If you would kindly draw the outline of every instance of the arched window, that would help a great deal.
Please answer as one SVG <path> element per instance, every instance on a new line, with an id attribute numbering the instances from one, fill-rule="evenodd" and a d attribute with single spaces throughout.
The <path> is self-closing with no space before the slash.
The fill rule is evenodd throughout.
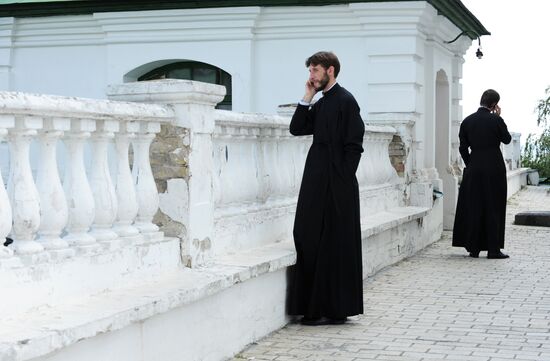
<path id="1" fill-rule="evenodd" d="M 226 94 L 224 99 L 215 108 L 230 110 L 232 109 L 232 94 L 231 75 L 219 68 L 205 63 L 192 61 L 182 61 L 165 65 L 152 70 L 139 77 L 137 81 L 142 81 L 160 79 L 183 79 L 192 80 L 221 85 L 226 86 Z"/>

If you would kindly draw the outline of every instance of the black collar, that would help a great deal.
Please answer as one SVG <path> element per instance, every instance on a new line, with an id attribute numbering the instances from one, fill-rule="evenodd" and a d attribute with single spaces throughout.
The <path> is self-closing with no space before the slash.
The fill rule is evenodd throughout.
<path id="1" fill-rule="evenodd" d="M 340 88 L 340 85 L 337 83 L 336 83 L 327 91 L 322 93 L 324 97 L 329 96 L 332 94 L 336 93 L 336 90 Z"/>

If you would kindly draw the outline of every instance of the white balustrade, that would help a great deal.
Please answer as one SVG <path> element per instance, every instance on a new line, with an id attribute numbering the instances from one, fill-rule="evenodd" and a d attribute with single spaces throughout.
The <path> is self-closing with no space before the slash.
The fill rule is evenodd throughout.
<path id="1" fill-rule="evenodd" d="M 140 128 L 132 142 L 134 151 L 134 160 L 132 172 L 139 206 L 137 218 L 134 225 L 143 233 L 149 233 L 158 231 L 159 227 L 152 222 L 153 218 L 157 211 L 159 206 L 159 198 L 149 159 L 149 151 L 151 143 L 156 133 L 160 132 L 160 125 L 157 123 L 152 123 L 140 122 Z"/>
<path id="2" fill-rule="evenodd" d="M 29 154 L 31 140 L 37 135 L 36 129 L 42 128 L 42 119 L 37 117 L 27 116 L 16 118 L 15 128 L 8 130 L 8 135 L 10 154 L 10 173 L 8 183 L 8 193 L 10 202 L 12 209 L 13 225 L 11 231 L 11 237 L 15 242 L 10 246 L 16 253 L 23 254 L 31 254 L 41 252 L 44 247 L 34 240 L 40 223 L 40 198 L 33 179 L 30 163 Z"/>
<path id="3" fill-rule="evenodd" d="M 59 119 L 45 119 L 44 129 L 40 131 L 38 136 L 39 144 L 39 153 L 40 157 L 36 174 L 36 184 L 40 199 L 40 208 L 41 212 L 40 225 L 38 232 L 39 236 L 38 240 L 45 250 L 64 249 L 68 248 L 68 244 L 66 240 L 61 239 L 60 236 L 68 221 L 68 209 L 65 195 L 59 175 L 56 154 L 56 146 L 64 131 L 70 129 L 70 119 L 57 118 Z"/>
<path id="4" fill-rule="evenodd" d="M 214 134 L 214 147 L 215 151 L 214 162 L 214 189 L 216 206 L 223 208 L 235 208 L 246 209 L 246 204 L 255 208 L 264 203 L 275 201 L 289 202 L 295 199 L 302 174 L 305 156 L 295 153 L 308 151 L 304 144 L 312 141 L 310 137 L 290 137 L 288 130 L 289 119 L 285 117 L 254 114 L 235 113 L 224 111 L 216 111 L 216 130 Z M 295 162 L 294 157 L 300 158 Z"/>
<path id="5" fill-rule="evenodd" d="M 508 170 L 510 171 L 519 168 L 521 165 L 520 159 L 521 152 L 520 139 L 521 133 L 511 133 L 512 139 L 510 143 L 506 145 L 501 143 L 501 147 L 504 161 Z"/>
<path id="6" fill-rule="evenodd" d="M 90 136 L 90 132 L 95 130 L 95 122 L 88 119 L 77 119 L 72 121 L 71 130 L 65 134 L 64 142 L 67 150 L 66 159 L 65 173 L 63 186 L 68 204 L 69 212 L 68 223 L 66 229 L 67 235 L 63 238 L 70 244 L 76 246 L 88 246 L 96 243 L 96 239 L 88 233 L 95 216 L 95 206 L 93 194 L 86 173 L 84 161 L 84 149 L 85 143 Z"/>
<path id="7" fill-rule="evenodd" d="M 139 234 L 139 230 L 135 227 L 132 224 L 138 213 L 138 204 L 137 197 L 131 172 L 128 153 L 131 140 L 135 137 L 135 132 L 139 130 L 139 124 L 135 122 L 121 122 L 119 132 L 115 134 L 115 141 L 117 164 L 117 170 L 115 190 L 117 197 L 118 209 L 116 219 L 113 230 L 121 237 L 135 236 Z"/>
<path id="8" fill-rule="evenodd" d="M 90 187 L 93 194 L 95 209 L 95 216 L 93 220 L 91 235 L 99 242 L 115 240 L 119 236 L 111 229 L 116 218 L 117 214 L 117 197 L 110 173 L 108 159 L 108 146 L 110 142 L 114 137 L 114 131 L 118 131 L 118 123 L 114 121 L 101 120 L 96 122 L 96 131 L 92 133 L 91 137 L 92 149 L 92 159 L 90 177 Z"/>
<path id="9" fill-rule="evenodd" d="M 391 164 L 388 151 L 389 145 L 396 130 L 390 127 L 366 126 L 363 144 L 364 152 L 361 158 L 357 173 L 358 181 L 361 187 L 385 184 L 390 183 L 396 183 L 399 179 L 396 171 Z"/>
<path id="10" fill-rule="evenodd" d="M 163 105 L 120 102 L 7 92 L 0 92 L 0 141 L 9 143 L 9 177 L 6 191 L 0 173 L 0 258 L 28 255 L 24 262 L 41 262 L 56 258 L 73 256 L 76 248 L 82 251 L 101 251 L 98 241 L 114 242 L 122 237 L 135 236 L 126 240 L 138 242 L 144 237 L 138 235 L 159 230 L 151 221 L 158 208 L 158 195 L 149 160 L 149 147 L 162 122 L 173 122 L 174 110 Z M 135 159 L 132 176 L 128 157 L 129 145 L 133 138 Z M 58 166 L 57 149 L 65 151 L 59 158 L 64 169 L 64 176 L 61 182 Z M 115 137 L 116 153 L 114 159 L 109 159 L 108 147 Z M 109 164 L 116 163 L 116 188 L 111 177 Z M 86 163 L 85 150 L 90 143 L 92 154 L 90 165 Z M 36 147 L 37 158 L 31 164 L 30 147 Z M 7 235 L 15 241 L 8 247 L 2 246 Z M 32 171 L 36 171 L 36 184 Z"/>

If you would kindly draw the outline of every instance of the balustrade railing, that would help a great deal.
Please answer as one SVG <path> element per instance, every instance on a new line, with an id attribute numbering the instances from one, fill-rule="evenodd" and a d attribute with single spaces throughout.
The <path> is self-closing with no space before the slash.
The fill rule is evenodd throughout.
<path id="1" fill-rule="evenodd" d="M 0 141 L 7 142 L 9 154 L 9 172 L 6 190 L 0 181 L 0 241 L 9 236 L 14 242 L 7 248 L 0 245 L 0 257 L 53 254 L 69 257 L 80 251 L 89 251 L 112 247 L 122 240 L 141 235 L 140 241 L 158 237 L 158 227 L 151 222 L 158 208 L 158 195 L 149 160 L 149 146 L 156 133 L 160 131 L 160 124 L 173 121 L 174 115 L 170 107 L 159 105 L 38 95 L 10 92 L 0 92 Z M 86 168 L 84 152 L 86 145 L 92 150 L 91 164 Z M 60 156 L 65 171 L 62 177 L 59 172 L 57 151 L 61 148 L 65 151 Z M 38 161 L 31 165 L 30 146 L 38 148 Z M 128 155 L 131 143 L 135 159 L 131 171 Z M 116 164 L 116 177 L 111 177 L 110 164 Z M 111 144 L 117 149 L 113 152 L 109 151 Z"/>
<path id="2" fill-rule="evenodd" d="M 510 143 L 506 145 L 502 143 L 502 152 L 505 163 L 508 171 L 515 170 L 521 167 L 521 145 L 520 143 L 521 133 L 511 133 L 512 139 Z"/>
<path id="3" fill-rule="evenodd" d="M 312 137 L 293 137 L 288 130 L 289 118 L 275 115 L 271 116 L 256 114 L 235 113 L 227 111 L 216 111 L 216 128 L 214 134 L 214 192 L 216 208 L 221 209 L 230 209 L 241 206 L 264 204 L 270 206 L 276 203 L 294 201 L 299 189 L 305 159 Z"/>
<path id="4" fill-rule="evenodd" d="M 123 84 L 110 87 L 108 96 L 115 101 L 95 100 L 13 93 L 0 93 L 0 135 L 9 144 L 10 162 L 7 192 L 0 186 L 1 217 L 0 238 L 9 235 L 15 242 L 8 248 L 1 247 L 0 256 L 45 254 L 69 258 L 77 252 L 90 252 L 117 247 L 121 241 L 139 243 L 158 234 L 159 227 L 152 221 L 160 206 L 160 217 L 167 217 L 181 232 L 173 235 L 181 239 L 183 257 L 192 265 L 207 262 L 208 256 L 291 237 L 293 214 L 311 137 L 294 137 L 288 132 L 289 116 L 238 113 L 214 109 L 215 104 L 223 98 L 224 89 L 218 86 L 190 81 L 167 80 Z M 364 152 L 357 174 L 366 215 L 397 205 L 399 178 L 390 162 L 388 147 L 396 130 L 391 127 L 366 126 Z M 166 159 L 165 167 L 179 169 L 174 180 L 165 178 L 162 167 L 155 170 L 163 174 L 153 174 L 149 157 L 150 146 L 162 123 L 169 123 L 165 130 L 185 128 L 185 141 L 165 148 L 186 156 L 172 165 L 169 157 L 155 153 L 155 161 Z M 162 142 L 174 142 L 173 137 L 155 139 L 156 151 L 163 149 Z M 30 144 L 39 151 L 38 161 L 31 165 Z M 163 186 L 162 204 L 156 186 L 155 175 Z M 129 146 L 133 149 L 133 165 L 130 170 Z M 86 157 L 91 148 L 91 160 Z M 58 158 L 64 159 L 58 168 Z M 60 147 L 65 152 L 57 154 Z"/>
<path id="5" fill-rule="evenodd" d="M 306 157 L 311 143 L 311 137 L 294 137 L 288 132 L 289 117 L 236 113 L 225 111 L 216 111 L 216 128 L 214 134 L 214 183 L 215 203 L 219 215 L 249 212 L 251 207 L 255 209 L 272 207 L 277 203 L 281 205 L 295 202 L 299 189 Z M 395 132 L 395 128 L 380 126 L 366 126 L 364 141 L 364 152 L 357 173 L 358 181 L 363 192 L 383 186 L 392 186 L 399 182 L 399 178 L 390 161 L 388 148 Z"/>

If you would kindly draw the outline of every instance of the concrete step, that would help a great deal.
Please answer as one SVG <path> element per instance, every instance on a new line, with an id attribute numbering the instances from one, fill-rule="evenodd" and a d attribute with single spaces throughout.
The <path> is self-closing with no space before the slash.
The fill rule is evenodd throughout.
<path id="1" fill-rule="evenodd" d="M 119 240 L 105 244 L 98 244 L 89 249 L 73 249 L 44 252 L 29 256 L 15 256 L 0 259 L 0 284 L 1 296 L 0 319 L 29 311 L 36 308 L 54 307 L 69 300 L 85 297 L 115 289 L 126 283 L 149 278 L 153 275 L 175 270 L 181 268 L 180 244 L 179 239 L 163 237 L 161 233 L 158 238 L 148 239 Z"/>
<path id="2" fill-rule="evenodd" d="M 206 298 L 230 287 L 261 275 L 283 269 L 295 263 L 295 254 L 293 245 L 287 242 L 275 244 L 236 254 L 229 254 L 214 260 L 213 264 L 197 269 L 183 268 L 161 273 L 145 279 L 136 279 L 123 283 L 97 294 L 56 303 L 55 306 L 37 307 L 26 312 L 3 316 L 0 326 L 0 361 L 29 360 L 48 355 L 86 339 L 125 328 L 133 324 L 142 322 L 152 317 Z"/>

